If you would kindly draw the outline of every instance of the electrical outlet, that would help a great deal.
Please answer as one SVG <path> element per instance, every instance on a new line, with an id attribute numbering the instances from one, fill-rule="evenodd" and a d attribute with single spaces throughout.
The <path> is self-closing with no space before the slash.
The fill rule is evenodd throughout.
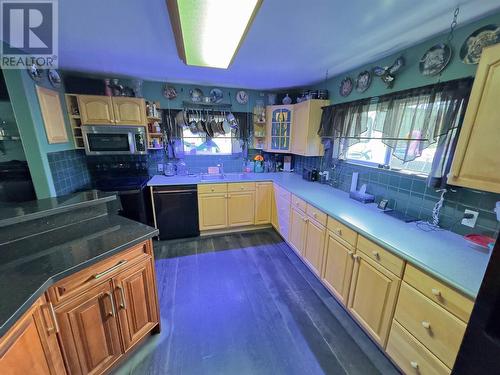
<path id="1" fill-rule="evenodd" d="M 158 164 L 157 165 L 157 170 L 159 173 L 163 173 L 164 167 L 163 169 L 163 165 L 164 164 L 160 163 Z"/>
<path id="2" fill-rule="evenodd" d="M 466 209 L 464 212 L 464 216 L 465 215 L 469 214 L 474 216 L 471 218 L 463 218 L 461 222 L 463 226 L 464 225 L 473 228 L 475 227 L 478 216 L 478 213 L 479 212 Z"/>

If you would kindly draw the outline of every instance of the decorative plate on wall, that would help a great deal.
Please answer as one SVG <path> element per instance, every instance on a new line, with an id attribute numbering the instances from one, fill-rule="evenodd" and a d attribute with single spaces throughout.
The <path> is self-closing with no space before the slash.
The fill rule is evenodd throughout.
<path id="1" fill-rule="evenodd" d="M 478 64 L 480 59 L 483 48 L 500 42 L 500 28 L 498 25 L 490 24 L 479 29 L 475 31 L 466 39 L 461 48 L 460 53 L 460 57 L 462 61 L 466 64 Z"/>
<path id="2" fill-rule="evenodd" d="M 344 97 L 347 97 L 352 91 L 353 87 L 353 83 L 350 77 L 345 77 L 341 82 L 339 90 L 339 94 Z"/>
<path id="3" fill-rule="evenodd" d="M 241 90 L 237 92 L 236 97 L 237 102 L 241 104 L 245 104 L 248 103 L 249 98 L 247 92 L 243 90 Z"/>
<path id="4" fill-rule="evenodd" d="M 202 90 L 198 88 L 194 88 L 196 89 L 192 89 L 189 91 L 190 97 L 192 102 L 201 102 L 204 96 Z"/>
<path id="5" fill-rule="evenodd" d="M 358 77 L 357 77 L 355 82 L 356 90 L 357 91 L 361 93 L 364 92 L 370 87 L 372 79 L 369 71 L 364 71 L 360 73 L 359 73 Z"/>
<path id="6" fill-rule="evenodd" d="M 175 99 L 177 96 L 177 92 L 174 86 L 166 85 L 165 84 L 163 92 L 163 96 L 168 99 L 171 100 Z"/>
<path id="7" fill-rule="evenodd" d="M 38 82 L 41 80 L 42 76 L 42 71 L 36 64 L 32 64 L 31 66 L 27 68 L 28 73 L 32 79 L 36 82 Z"/>
<path id="8" fill-rule="evenodd" d="M 422 75 L 427 76 L 434 76 L 438 74 L 447 66 L 451 59 L 452 51 L 448 45 L 444 43 L 438 43 L 427 50 L 420 60 L 419 65 L 419 69 Z"/>
<path id="9" fill-rule="evenodd" d="M 48 73 L 48 77 L 49 81 L 54 88 L 59 88 L 61 85 L 61 79 L 59 73 L 54 69 L 49 69 L 47 75 Z"/>
<path id="10" fill-rule="evenodd" d="M 210 97 L 212 102 L 215 103 L 219 103 L 222 101 L 223 97 L 223 91 L 218 88 L 213 88 L 210 92 Z"/>

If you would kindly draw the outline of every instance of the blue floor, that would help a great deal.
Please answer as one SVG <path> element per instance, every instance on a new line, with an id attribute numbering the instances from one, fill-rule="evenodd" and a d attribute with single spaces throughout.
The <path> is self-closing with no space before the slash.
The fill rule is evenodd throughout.
<path id="1" fill-rule="evenodd" d="M 292 251 L 273 230 L 258 231 L 184 240 L 155 242 L 156 266 L 161 315 L 162 333 L 149 338 L 116 370 L 116 374 L 229 374 L 233 375 L 254 374 L 399 374 L 393 365 L 354 322 Z"/>

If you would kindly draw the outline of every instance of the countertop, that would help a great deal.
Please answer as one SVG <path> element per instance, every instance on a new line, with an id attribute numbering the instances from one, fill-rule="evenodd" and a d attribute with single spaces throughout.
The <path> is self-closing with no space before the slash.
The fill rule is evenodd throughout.
<path id="1" fill-rule="evenodd" d="M 459 290 L 469 297 L 474 299 L 477 295 L 489 260 L 489 253 L 470 246 L 468 242 L 460 235 L 444 230 L 426 232 L 417 227 L 416 223 L 406 223 L 385 215 L 372 204 L 367 205 L 350 199 L 347 193 L 330 186 L 304 180 L 296 173 L 284 173 L 228 174 L 228 179 L 202 180 L 200 176 L 175 176 L 169 177 L 156 175 L 148 182 L 148 186 L 160 186 L 211 183 L 218 183 L 256 181 L 272 181 L 358 232 L 362 235 Z"/>
<path id="2" fill-rule="evenodd" d="M 156 229 L 116 215 L 106 215 L 84 221 L 8 243 L 0 246 L 0 288 L 1 292 L 0 317 L 0 338 L 48 287 L 57 281 L 69 275 L 149 238 L 159 234 Z"/>
<path id="3" fill-rule="evenodd" d="M 60 213 L 66 212 L 78 208 L 82 208 L 111 201 L 116 199 L 115 194 L 102 192 L 94 190 L 65 195 L 60 197 L 43 199 L 20 203 L 0 203 L 0 228 L 6 226 Z"/>

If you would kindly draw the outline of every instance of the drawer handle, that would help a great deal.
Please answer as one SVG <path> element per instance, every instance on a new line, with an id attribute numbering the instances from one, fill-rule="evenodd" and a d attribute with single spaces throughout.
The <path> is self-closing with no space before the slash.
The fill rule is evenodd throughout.
<path id="1" fill-rule="evenodd" d="M 240 187 L 241 190 L 245 190 L 244 189 L 243 185 L 242 187 Z"/>
<path id="2" fill-rule="evenodd" d="M 53 326 L 47 329 L 48 333 L 52 332 L 59 333 L 59 328 L 55 312 L 53 305 L 50 301 L 48 304 L 48 305 L 50 313 Z"/>
<path id="3" fill-rule="evenodd" d="M 352 256 L 354 260 L 359 261 L 359 255 L 355 254 L 352 255 L 354 256 Z"/>
<path id="4" fill-rule="evenodd" d="M 94 274 L 93 277 L 94 279 L 98 279 L 112 272 L 117 269 L 123 265 L 127 263 L 127 260 L 122 260 L 117 263 L 117 264 L 102 272 Z"/>
<path id="5" fill-rule="evenodd" d="M 433 295 L 437 297 L 441 297 L 441 293 L 439 289 L 433 288 L 432 287 L 432 291 L 431 289 Z"/>
<path id="6" fill-rule="evenodd" d="M 410 364 L 412 368 L 417 369 L 419 368 L 417 367 L 419 367 L 417 362 L 415 361 L 411 361 Z"/>
<path id="7" fill-rule="evenodd" d="M 349 257 L 354 258 L 354 252 L 352 251 L 348 251 L 348 256 L 351 256 Z"/>
<path id="8" fill-rule="evenodd" d="M 431 327 L 430 322 L 426 321 L 422 321 L 421 323 L 424 328 L 426 329 L 430 329 Z"/>
<path id="9" fill-rule="evenodd" d="M 117 286 L 117 287 L 120 292 L 120 296 L 121 300 L 119 307 L 120 305 L 120 308 L 124 309 L 128 308 L 126 306 L 126 302 L 124 292 L 124 288 L 120 285 Z"/>
<path id="10" fill-rule="evenodd" d="M 214 192 L 215 190 L 215 188 L 211 188 L 211 191 Z"/>
<path id="11" fill-rule="evenodd" d="M 104 295 L 109 297 L 111 305 L 111 311 L 108 312 L 107 315 L 113 317 L 117 316 L 116 315 L 116 311 L 114 303 L 112 294 L 109 292 L 104 292 Z"/>
<path id="12" fill-rule="evenodd" d="M 373 256 L 377 259 L 380 259 L 380 255 L 378 251 L 372 251 Z"/>

